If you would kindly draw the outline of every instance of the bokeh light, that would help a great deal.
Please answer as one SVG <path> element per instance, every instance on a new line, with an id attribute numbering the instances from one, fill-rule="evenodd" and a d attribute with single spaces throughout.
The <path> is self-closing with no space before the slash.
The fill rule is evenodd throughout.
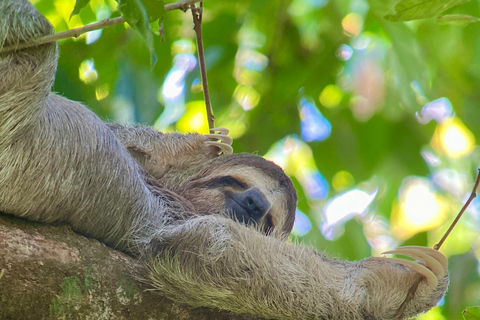
<path id="1" fill-rule="evenodd" d="M 205 105 L 204 101 L 193 101 L 185 104 L 185 112 L 180 119 L 176 122 L 176 129 L 181 132 L 204 132 L 202 133 L 208 132 L 208 122 L 207 117 L 205 111 Z"/>
<path id="2" fill-rule="evenodd" d="M 322 114 L 316 106 L 311 98 L 303 97 L 299 101 L 299 106 L 301 125 L 301 136 L 304 141 L 321 141 L 327 139 L 331 133 L 332 127 L 329 121 Z"/>
<path id="3" fill-rule="evenodd" d="M 417 233 L 435 228 L 443 224 L 445 220 L 447 212 L 447 208 L 444 200 L 435 192 L 434 187 L 430 181 L 424 178 L 411 176 L 404 180 L 398 192 L 398 203 L 394 205 L 391 216 L 391 221 L 392 233 L 399 239 L 405 240 Z"/>
<path id="4" fill-rule="evenodd" d="M 312 229 L 312 225 L 310 219 L 302 212 L 298 209 L 296 211 L 295 221 L 292 232 L 295 235 L 300 236 L 304 236 Z"/>
<path id="5" fill-rule="evenodd" d="M 332 240 L 344 231 L 340 228 L 344 222 L 356 215 L 364 214 L 368 207 L 375 197 L 377 193 L 377 189 L 370 194 L 362 190 L 357 189 L 353 189 L 335 197 L 327 202 L 324 208 L 324 221 L 321 225 L 321 231 L 325 238 Z"/>
<path id="6" fill-rule="evenodd" d="M 331 84 L 325 87 L 322 91 L 319 97 L 319 100 L 322 105 L 328 108 L 334 108 L 338 106 L 341 101 L 343 97 L 343 93 L 341 89 L 337 85 Z"/>
<path id="7" fill-rule="evenodd" d="M 177 121 L 185 112 L 185 76 L 194 69 L 196 65 L 196 59 L 194 55 L 195 46 L 191 40 L 183 39 L 175 41 L 172 45 L 173 65 L 168 74 L 158 95 L 158 100 L 166 105 L 165 106 L 164 110 L 154 124 L 155 129 L 166 130 L 168 126 Z"/>
<path id="8" fill-rule="evenodd" d="M 79 69 L 79 76 L 80 80 L 86 84 L 91 84 L 96 81 L 98 77 L 98 73 L 95 69 L 94 60 L 92 59 L 88 59 L 81 62 Z"/>
<path id="9" fill-rule="evenodd" d="M 447 98 L 443 97 L 430 102 L 425 105 L 422 109 L 421 114 L 415 113 L 416 117 L 419 123 L 424 124 L 429 123 L 432 119 L 440 123 L 444 121 L 453 116 L 452 105 L 450 101 Z"/>
<path id="10" fill-rule="evenodd" d="M 311 148 L 303 141 L 293 136 L 288 136 L 282 140 L 273 144 L 269 151 L 264 156 L 264 157 L 273 161 L 282 167 L 289 174 L 293 176 L 298 180 L 309 199 L 310 200 L 318 200 L 323 199 L 327 196 L 329 189 L 328 185 L 325 179 L 317 169 L 313 156 Z"/>
<path id="11" fill-rule="evenodd" d="M 449 118 L 438 124 L 431 142 L 432 147 L 440 154 L 445 155 L 451 158 L 460 158 L 468 155 L 472 153 L 475 147 L 475 138 L 471 131 L 456 117 Z"/>
<path id="12" fill-rule="evenodd" d="M 363 26 L 363 18 L 360 14 L 356 13 L 349 13 L 343 18 L 342 22 L 342 26 L 346 33 L 351 36 L 357 36 L 361 33 Z"/>

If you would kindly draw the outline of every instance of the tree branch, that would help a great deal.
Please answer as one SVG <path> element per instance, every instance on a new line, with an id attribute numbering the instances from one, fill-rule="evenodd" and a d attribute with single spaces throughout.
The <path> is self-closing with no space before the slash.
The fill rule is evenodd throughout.
<path id="1" fill-rule="evenodd" d="M 77 38 L 82 34 L 91 31 L 101 29 L 112 26 L 124 23 L 125 21 L 123 17 L 117 17 L 115 18 L 107 19 L 94 23 L 86 25 L 82 27 L 76 28 L 53 34 L 38 38 L 34 42 L 22 43 L 12 45 L 4 47 L 0 49 L 0 54 L 6 53 L 11 51 L 15 51 L 44 44 L 58 41 L 64 39 L 73 37 Z M 180 9 L 184 11 L 188 10 L 191 4 L 204 0 L 183 0 L 177 2 L 165 5 L 165 12 Z"/>
<path id="2" fill-rule="evenodd" d="M 202 81 L 206 110 L 210 133 L 212 134 L 216 133 L 212 129 L 216 126 L 214 125 L 215 117 L 212 112 L 211 103 L 208 87 L 206 67 L 204 55 L 203 41 L 202 36 L 202 26 L 203 6 L 203 2 L 200 2 L 200 7 L 197 8 L 194 3 L 191 6 L 191 10 L 194 23 L 194 27 L 193 28 L 196 34 L 196 39 L 198 55 L 200 69 Z"/>
<path id="3" fill-rule="evenodd" d="M 0 213 L 0 319 L 45 320 L 70 319 L 169 319 L 222 320 L 260 320 L 260 318 L 249 315 L 236 315 L 226 312 L 204 308 L 193 308 L 172 301 L 151 290 L 148 286 L 135 280 L 135 274 L 139 274 L 142 269 L 136 259 L 106 246 L 95 240 L 84 237 L 75 233 L 67 226 L 52 226 L 27 221 Z"/>

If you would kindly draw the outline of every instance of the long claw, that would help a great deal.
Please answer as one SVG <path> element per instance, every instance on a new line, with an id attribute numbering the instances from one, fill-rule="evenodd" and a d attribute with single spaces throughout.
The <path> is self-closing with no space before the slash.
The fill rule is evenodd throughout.
<path id="1" fill-rule="evenodd" d="M 416 249 L 420 249 L 425 253 L 435 258 L 442 266 L 445 271 L 448 269 L 448 260 L 442 253 L 438 251 L 428 247 L 416 246 L 405 246 L 400 248 Z"/>
<path id="2" fill-rule="evenodd" d="M 219 133 L 224 135 L 228 135 L 229 131 L 227 128 L 220 127 L 218 128 L 212 128 L 211 131 L 216 132 L 218 131 Z"/>
<path id="3" fill-rule="evenodd" d="M 231 145 L 225 143 L 214 141 L 206 141 L 205 143 L 209 145 L 214 146 L 220 148 L 223 153 L 226 154 L 231 154 L 233 153 L 233 149 Z"/>
<path id="4" fill-rule="evenodd" d="M 434 286 L 435 288 L 438 284 L 437 278 L 433 272 L 425 267 L 425 266 L 419 264 L 413 261 L 396 258 L 383 258 L 398 263 L 399 263 L 408 267 L 409 267 L 417 272 L 421 275 L 425 277 L 428 284 Z"/>
<path id="5" fill-rule="evenodd" d="M 415 248 L 408 248 L 403 247 L 388 251 L 383 254 L 393 254 L 407 256 L 423 262 L 427 268 L 431 270 L 436 276 L 442 276 L 445 274 L 445 270 L 440 262 L 433 257 L 427 254 L 423 249 Z"/>
<path id="6" fill-rule="evenodd" d="M 233 141 L 233 139 L 227 135 L 219 134 L 211 134 L 207 135 L 208 138 L 212 138 L 214 140 L 220 140 L 224 143 L 231 145 Z"/>

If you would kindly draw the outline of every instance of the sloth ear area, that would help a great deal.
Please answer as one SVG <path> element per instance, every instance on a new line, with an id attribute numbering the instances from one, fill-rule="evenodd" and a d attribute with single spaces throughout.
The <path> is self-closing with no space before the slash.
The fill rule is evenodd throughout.
<path id="1" fill-rule="evenodd" d="M 233 150 L 232 146 L 233 139 L 228 136 L 229 130 L 225 128 L 213 128 L 212 131 L 215 132 L 220 132 L 218 133 L 208 134 L 204 136 L 207 138 L 206 144 L 218 150 L 219 150 L 218 155 L 222 154 L 227 155 L 233 154 Z"/>

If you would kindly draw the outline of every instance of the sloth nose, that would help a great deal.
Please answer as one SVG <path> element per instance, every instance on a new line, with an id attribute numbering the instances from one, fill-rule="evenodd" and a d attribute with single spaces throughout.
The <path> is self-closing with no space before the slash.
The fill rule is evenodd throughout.
<path id="1" fill-rule="evenodd" d="M 243 201 L 245 208 L 252 218 L 256 220 L 261 218 L 267 213 L 270 208 L 270 205 L 261 192 L 257 189 L 252 189 L 244 193 Z"/>

